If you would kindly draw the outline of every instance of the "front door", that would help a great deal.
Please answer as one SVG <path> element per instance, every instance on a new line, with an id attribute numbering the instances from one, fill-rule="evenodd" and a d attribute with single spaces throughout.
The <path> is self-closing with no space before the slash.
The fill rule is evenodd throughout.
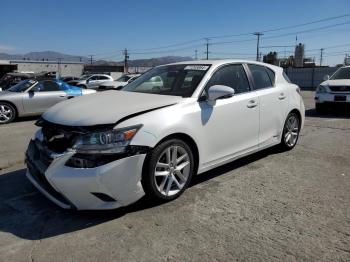
<path id="1" fill-rule="evenodd" d="M 259 107 L 258 98 L 256 92 L 250 90 L 250 87 L 245 70 L 241 64 L 232 64 L 221 67 L 217 70 L 206 85 L 206 89 L 214 85 L 223 85 L 231 87 L 235 90 L 235 95 L 228 98 L 218 99 L 213 105 L 206 101 L 200 102 L 203 128 L 204 132 L 203 137 L 205 145 L 205 152 L 203 162 L 205 166 L 215 165 L 215 163 L 224 161 L 251 151 L 257 148 L 258 144 L 259 124 Z"/>
<path id="2" fill-rule="evenodd" d="M 67 95 L 64 91 L 60 90 L 59 85 L 55 82 L 50 80 L 46 80 L 40 82 L 36 85 L 29 91 L 24 94 L 23 101 L 23 105 L 24 109 L 27 114 L 38 114 L 42 113 L 52 106 L 59 102 L 63 101 L 67 99 Z"/>

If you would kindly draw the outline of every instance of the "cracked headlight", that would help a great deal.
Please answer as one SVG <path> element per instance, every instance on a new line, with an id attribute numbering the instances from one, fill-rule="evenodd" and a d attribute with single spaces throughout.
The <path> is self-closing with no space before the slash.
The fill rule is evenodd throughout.
<path id="1" fill-rule="evenodd" d="M 78 153 L 90 154 L 94 154 L 99 153 L 105 154 L 124 153 L 127 147 L 130 143 L 132 139 L 136 134 L 141 127 L 141 125 L 137 125 L 139 126 L 134 126 L 125 128 L 93 133 L 83 135 L 77 138 L 72 148 Z"/>

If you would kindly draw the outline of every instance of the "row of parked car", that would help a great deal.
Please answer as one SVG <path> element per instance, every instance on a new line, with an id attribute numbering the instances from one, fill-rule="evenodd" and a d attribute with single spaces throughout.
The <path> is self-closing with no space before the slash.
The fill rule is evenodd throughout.
<path id="1" fill-rule="evenodd" d="M 62 101 L 79 96 L 95 93 L 99 90 L 104 90 L 113 89 L 118 90 L 130 82 L 136 79 L 140 74 L 126 74 L 115 80 L 111 76 L 102 74 L 84 75 L 80 78 L 72 77 L 63 77 L 57 80 L 55 72 L 36 74 L 30 73 L 8 73 L 0 79 L 0 124 L 6 124 L 11 122 L 17 117 L 40 115 L 52 106 Z"/>

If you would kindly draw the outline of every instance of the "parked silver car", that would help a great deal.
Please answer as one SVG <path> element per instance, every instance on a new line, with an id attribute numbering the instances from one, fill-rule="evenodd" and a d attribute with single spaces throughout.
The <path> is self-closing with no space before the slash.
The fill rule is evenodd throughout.
<path id="1" fill-rule="evenodd" d="M 6 91 L 0 92 L 0 124 L 5 124 L 11 122 L 17 117 L 36 115 L 40 115 L 49 108 L 59 102 L 78 96 L 95 93 L 95 90 L 88 90 L 66 84 L 65 82 L 58 80 L 47 80 L 39 81 L 32 79 L 21 81 L 21 82 L 13 86 Z"/>

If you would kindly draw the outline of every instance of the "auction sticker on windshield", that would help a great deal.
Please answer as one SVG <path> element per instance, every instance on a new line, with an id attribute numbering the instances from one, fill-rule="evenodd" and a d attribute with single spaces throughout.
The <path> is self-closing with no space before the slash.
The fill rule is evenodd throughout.
<path id="1" fill-rule="evenodd" d="M 198 65 L 189 65 L 185 67 L 184 70 L 200 70 L 204 71 L 208 69 L 209 67 L 210 66 Z"/>

